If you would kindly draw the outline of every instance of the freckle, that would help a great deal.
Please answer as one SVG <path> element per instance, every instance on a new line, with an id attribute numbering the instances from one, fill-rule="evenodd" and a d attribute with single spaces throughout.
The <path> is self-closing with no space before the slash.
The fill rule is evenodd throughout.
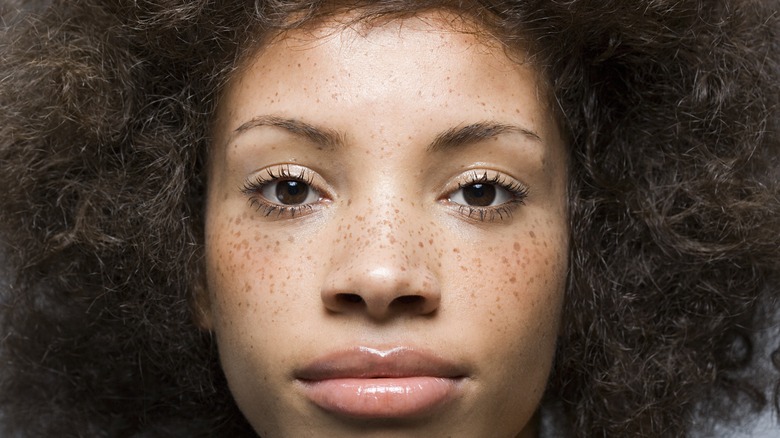
<path id="1" fill-rule="evenodd" d="M 515 251 L 519 251 L 521 247 L 519 243 L 520 242 L 515 242 L 513 247 Z"/>
<path id="2" fill-rule="evenodd" d="M 535 233 L 533 232 L 535 231 L 529 231 L 529 236 L 533 239 L 537 238 L 536 237 Z"/>
<path id="3" fill-rule="evenodd" d="M 459 253 L 461 251 L 457 248 L 453 248 L 453 252 L 455 253 Z"/>
<path id="4" fill-rule="evenodd" d="M 433 239 L 429 239 L 428 242 L 431 246 L 433 243 Z"/>
<path id="5" fill-rule="evenodd" d="M 423 242 L 418 242 L 418 246 L 421 248 L 425 247 L 424 246 Z"/>
<path id="6" fill-rule="evenodd" d="M 516 283 L 517 280 L 515 276 L 511 277 L 509 281 L 511 282 L 509 283 Z"/>

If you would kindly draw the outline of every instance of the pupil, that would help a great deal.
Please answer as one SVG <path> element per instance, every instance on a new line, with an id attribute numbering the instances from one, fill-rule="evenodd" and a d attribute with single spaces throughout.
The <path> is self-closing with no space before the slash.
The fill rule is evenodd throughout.
<path id="1" fill-rule="evenodd" d="M 277 183 L 276 190 L 276 196 L 282 204 L 288 205 L 301 204 L 306 200 L 309 189 L 308 185 L 304 182 L 292 180 L 282 181 Z"/>
<path id="2" fill-rule="evenodd" d="M 496 195 L 496 189 L 494 185 L 490 184 L 473 184 L 463 188 L 463 195 L 464 199 L 469 205 L 476 206 L 490 206 L 495 199 Z"/>

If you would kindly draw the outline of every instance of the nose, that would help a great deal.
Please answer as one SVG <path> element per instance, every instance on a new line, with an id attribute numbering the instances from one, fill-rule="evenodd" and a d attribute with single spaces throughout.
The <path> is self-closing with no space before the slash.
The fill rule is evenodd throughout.
<path id="1" fill-rule="evenodd" d="M 432 315 L 438 310 L 441 299 L 440 284 L 435 274 L 429 267 L 433 250 L 430 244 L 430 232 L 422 228 L 412 229 L 407 225 L 421 223 L 413 220 L 393 220 L 384 214 L 373 221 L 366 216 L 352 216 L 357 219 L 349 226 L 341 225 L 344 232 L 334 247 L 331 267 L 321 290 L 321 299 L 326 309 L 334 314 L 363 315 L 374 320 L 385 320 L 400 316 L 417 316 Z"/>

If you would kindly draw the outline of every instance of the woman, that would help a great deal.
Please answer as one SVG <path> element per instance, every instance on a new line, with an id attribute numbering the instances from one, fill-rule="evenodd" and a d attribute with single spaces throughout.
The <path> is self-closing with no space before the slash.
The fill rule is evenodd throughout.
<path id="1" fill-rule="evenodd" d="M 679 436 L 690 432 L 693 419 L 737 411 L 734 420 L 762 408 L 771 396 L 752 372 L 754 337 L 772 315 L 778 266 L 777 101 L 777 21 L 770 2 L 648 2 L 641 4 L 570 2 L 202 2 L 162 5 L 151 2 L 62 2 L 10 26 L 3 51 L 2 224 L 12 276 L 4 301 L 3 404 L 8 432 L 44 436 L 71 429 L 78 436 L 332 436 L 367 435 L 536 436 L 567 431 L 573 436 Z"/>

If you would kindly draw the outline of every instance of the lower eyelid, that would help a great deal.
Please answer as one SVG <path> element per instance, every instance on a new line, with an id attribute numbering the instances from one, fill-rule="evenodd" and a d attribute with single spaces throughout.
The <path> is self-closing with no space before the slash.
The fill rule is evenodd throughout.
<path id="1" fill-rule="evenodd" d="M 457 204 L 454 205 L 460 214 L 470 219 L 477 220 L 481 222 L 493 222 L 510 219 L 522 202 L 516 201 L 511 201 L 511 202 L 491 207 L 475 207 Z"/>

